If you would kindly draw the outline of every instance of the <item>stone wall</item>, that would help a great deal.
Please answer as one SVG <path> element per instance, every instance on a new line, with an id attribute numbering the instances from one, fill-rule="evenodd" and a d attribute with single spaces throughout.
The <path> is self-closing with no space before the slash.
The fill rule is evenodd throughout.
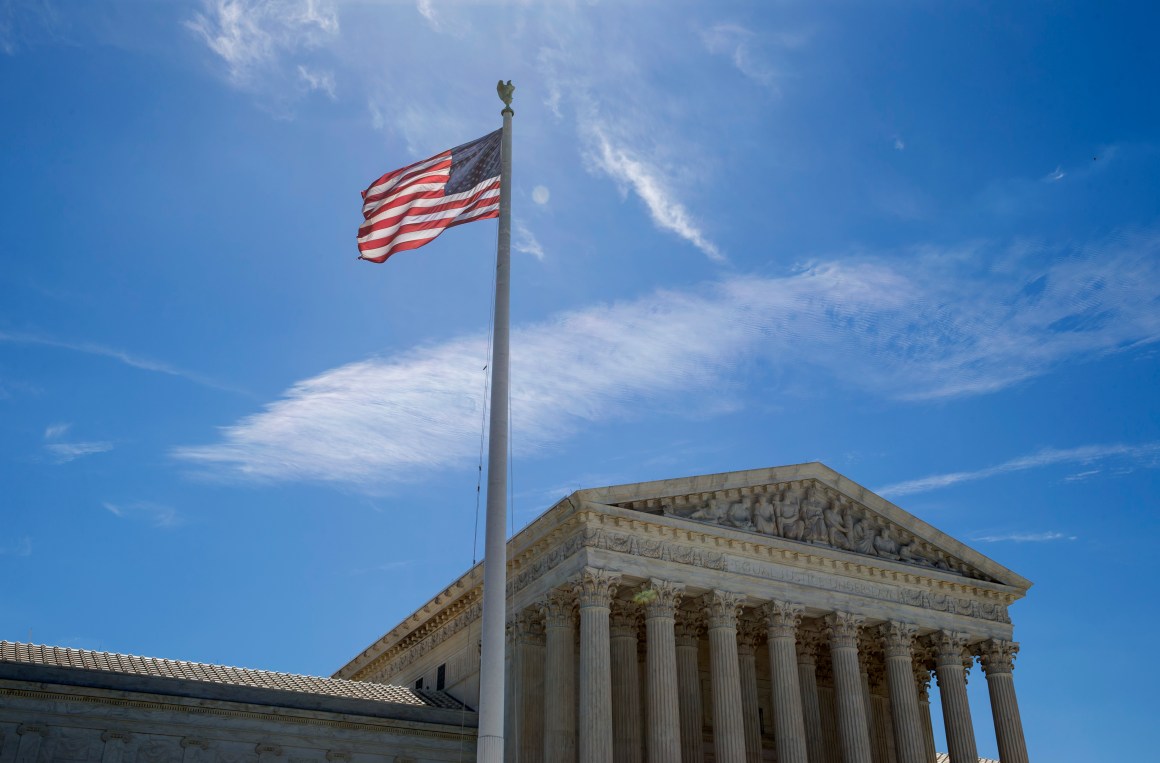
<path id="1" fill-rule="evenodd" d="M 473 712 L 247 687 L 49 667 L 0 665 L 0 763 L 297 763 L 339 761 L 354 763 L 420 763 L 474 759 L 477 717 Z"/>

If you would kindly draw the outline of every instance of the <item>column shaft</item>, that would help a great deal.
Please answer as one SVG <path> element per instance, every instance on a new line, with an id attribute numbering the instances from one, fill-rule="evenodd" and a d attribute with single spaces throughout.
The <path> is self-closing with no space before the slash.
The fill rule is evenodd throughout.
<path id="1" fill-rule="evenodd" d="M 746 754 L 747 763 L 762 763 L 762 749 L 756 659 L 754 645 L 743 640 L 738 645 L 739 670 Z"/>
<path id="2" fill-rule="evenodd" d="M 804 635 L 798 632 L 797 666 L 801 698 L 803 725 L 806 741 L 808 763 L 826 763 L 816 672 L 816 663 L 817 639 L 815 634 Z M 771 666 L 777 664 L 771 652 Z M 778 712 L 775 706 L 775 719 Z M 775 705 L 779 703 L 775 696 Z"/>
<path id="3" fill-rule="evenodd" d="M 984 644 L 980 659 L 986 676 L 1000 759 L 1003 763 L 1028 763 L 1028 754 L 1013 682 L 1013 662 L 1018 650 L 1018 643 L 993 640 Z"/>
<path id="4" fill-rule="evenodd" d="M 803 706 L 802 687 L 799 680 L 799 666 L 796 645 L 796 634 L 803 610 L 803 606 L 781 602 L 772 602 L 763 607 L 767 628 L 767 638 L 770 666 L 777 759 L 779 763 L 810 763 Z M 813 668 L 811 664 L 810 669 L 813 708 L 815 717 L 817 712 L 816 683 L 813 683 Z"/>
<path id="5" fill-rule="evenodd" d="M 841 745 L 839 736 L 834 688 L 830 686 L 825 688 L 819 687 L 819 703 L 825 753 L 824 760 L 828 763 L 842 763 Z"/>
<path id="6" fill-rule="evenodd" d="M 613 763 L 612 695 L 609 622 L 611 597 L 619 578 L 604 570 L 585 568 L 575 589 L 579 598 L 580 624 L 580 681 L 578 723 L 578 763 Z"/>
<path id="7" fill-rule="evenodd" d="M 703 727 L 704 723 L 698 641 L 701 628 L 701 617 L 692 613 L 682 612 L 677 626 L 676 649 L 681 752 L 680 760 L 686 763 L 701 763 L 704 759 Z"/>
<path id="8" fill-rule="evenodd" d="M 857 635 L 864 619 L 844 613 L 836 613 L 827 617 L 827 624 L 830 632 L 831 656 L 833 666 L 835 705 L 840 743 L 843 763 L 871 763 L 871 747 L 866 713 L 867 703 L 863 690 L 858 658 Z"/>
<path id="9" fill-rule="evenodd" d="M 636 613 L 625 606 L 616 606 L 620 602 L 614 602 L 611 627 L 613 759 L 616 763 L 641 763 L 641 724 L 640 685 L 637 667 L 637 630 Z"/>
<path id="10" fill-rule="evenodd" d="M 544 719 L 544 744 L 541 758 L 547 763 L 576 763 L 576 712 L 574 600 L 570 592 L 555 591 L 541 608 L 545 616 Z"/>
<path id="11" fill-rule="evenodd" d="M 890 623 L 882 628 L 885 651 L 886 674 L 889 693 L 894 742 L 899 763 L 928 763 L 920 718 L 912 655 L 912 645 L 917 630 L 912 626 L 899 623 Z"/>
<path id="12" fill-rule="evenodd" d="M 675 610 L 680 598 L 682 587 L 665 581 L 651 580 L 639 595 L 645 600 L 648 687 L 647 694 L 648 739 L 647 746 L 649 763 L 680 763 L 682 757 L 681 720 L 676 639 L 675 634 Z"/>
<path id="13" fill-rule="evenodd" d="M 737 611 L 742 600 L 740 595 L 722 591 L 715 591 L 704 598 L 708 623 L 713 711 L 713 732 L 716 763 L 746 763 L 745 738 L 736 633 Z"/>
<path id="14" fill-rule="evenodd" d="M 941 631 L 933 637 L 936 650 L 936 671 L 951 763 L 977 763 L 978 757 L 966 688 L 966 679 L 962 657 L 967 638 L 962 634 Z"/>

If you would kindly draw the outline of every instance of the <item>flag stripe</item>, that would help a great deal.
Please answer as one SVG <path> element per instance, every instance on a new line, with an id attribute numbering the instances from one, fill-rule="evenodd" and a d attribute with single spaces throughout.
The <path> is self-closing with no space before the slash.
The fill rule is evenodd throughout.
<path id="1" fill-rule="evenodd" d="M 435 229 L 413 231 L 399 234 L 385 243 L 368 242 L 367 244 L 360 244 L 361 258 L 380 263 L 386 260 L 390 255 L 400 251 L 414 249 L 434 239 L 447 228 L 477 220 L 495 218 L 499 216 L 499 203 L 494 204 L 477 210 L 470 215 L 456 220 L 445 226 Z"/>
<path id="2" fill-rule="evenodd" d="M 417 248 L 434 239 L 447 228 L 473 221 L 498 217 L 500 186 L 499 161 L 501 130 L 484 137 L 383 175 L 362 193 L 364 223 L 359 227 L 357 240 L 361 258 L 382 263 L 393 253 Z"/>
<path id="3" fill-rule="evenodd" d="M 386 231 L 405 221 L 419 222 L 449 216 L 453 218 L 468 207 L 475 204 L 482 199 L 495 197 L 499 195 L 498 181 L 487 181 L 486 187 L 473 189 L 472 195 L 465 199 L 431 198 L 416 199 L 404 212 L 387 210 L 374 219 L 368 219 L 359 229 L 360 238 L 372 232 Z"/>
<path id="4" fill-rule="evenodd" d="M 436 156 L 383 175 L 369 188 L 363 192 L 364 198 L 374 195 L 380 196 L 388 191 L 414 174 L 439 165 L 450 167 L 451 152 L 444 152 Z"/>

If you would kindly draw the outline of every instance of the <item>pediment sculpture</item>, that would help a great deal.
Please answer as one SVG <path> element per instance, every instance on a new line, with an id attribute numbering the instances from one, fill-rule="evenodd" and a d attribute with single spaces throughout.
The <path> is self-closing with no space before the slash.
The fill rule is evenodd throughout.
<path id="1" fill-rule="evenodd" d="M 722 526 L 919 566 L 946 571 L 973 578 L 989 579 L 979 571 L 860 504 L 815 480 L 800 480 L 743 490 L 732 490 L 660 500 L 659 506 L 664 515 Z"/>

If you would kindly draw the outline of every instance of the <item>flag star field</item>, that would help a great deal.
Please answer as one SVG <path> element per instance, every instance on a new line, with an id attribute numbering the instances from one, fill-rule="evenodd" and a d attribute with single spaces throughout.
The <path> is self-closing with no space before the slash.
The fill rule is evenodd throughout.
<path id="1" fill-rule="evenodd" d="M 0 0 L 0 573 L 5 577 L 0 638 L 326 676 L 466 570 L 481 553 L 476 514 L 496 233 L 496 213 L 500 79 L 513 81 L 511 529 L 516 531 L 574 489 L 819 460 L 1035 583 L 1011 612 L 1022 649 L 1014 674 L 1031 756 L 1052 762 L 1154 758 L 1152 685 L 1160 676 L 1152 656 L 1160 466 L 1160 10 L 1148 3 L 1023 3 L 337 0 Z M 997 758 L 985 682 L 974 672 L 969 689 L 981 756 Z"/>

